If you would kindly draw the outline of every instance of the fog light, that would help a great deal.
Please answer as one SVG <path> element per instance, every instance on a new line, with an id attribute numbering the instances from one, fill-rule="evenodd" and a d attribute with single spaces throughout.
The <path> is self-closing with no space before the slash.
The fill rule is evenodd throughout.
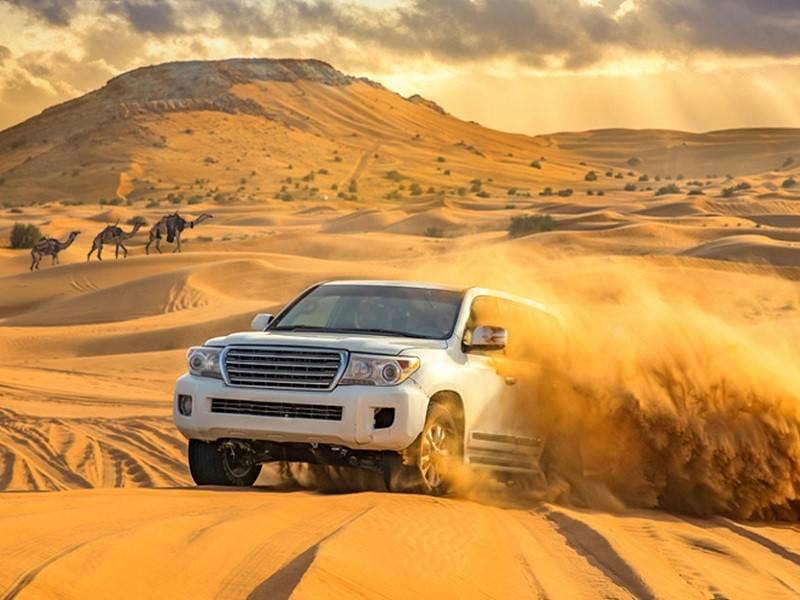
<path id="1" fill-rule="evenodd" d="M 177 405 L 179 413 L 184 416 L 191 416 L 192 412 L 192 396 L 189 395 L 179 394 L 177 400 Z"/>
<path id="2" fill-rule="evenodd" d="M 374 419 L 374 429 L 385 429 L 390 427 L 393 425 L 395 418 L 395 408 L 385 407 L 375 408 Z"/>

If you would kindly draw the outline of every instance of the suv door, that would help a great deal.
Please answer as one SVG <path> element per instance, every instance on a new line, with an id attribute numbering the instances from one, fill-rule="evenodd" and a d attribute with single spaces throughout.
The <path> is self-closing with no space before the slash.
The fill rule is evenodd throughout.
<path id="1" fill-rule="evenodd" d="M 468 366 L 476 382 L 477 407 L 472 411 L 472 419 L 467 423 L 466 458 L 469 463 L 498 470 L 534 472 L 538 471 L 539 458 L 543 444 L 532 427 L 534 413 L 533 408 L 532 387 L 529 383 L 535 369 L 526 350 L 525 327 L 527 306 L 501 298 L 480 295 L 473 300 L 464 340 Z M 470 330 L 482 325 L 503 327 L 508 333 L 508 343 L 503 350 L 481 350 L 468 348 Z"/>

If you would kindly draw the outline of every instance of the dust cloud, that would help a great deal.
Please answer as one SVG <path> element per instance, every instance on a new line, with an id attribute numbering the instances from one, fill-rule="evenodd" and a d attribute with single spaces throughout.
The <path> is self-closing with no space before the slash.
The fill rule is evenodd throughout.
<path id="1" fill-rule="evenodd" d="M 495 287 L 545 302 L 560 319 L 566 344 L 557 352 L 537 330 L 509 332 L 539 344 L 538 366 L 533 375 L 520 379 L 528 398 L 518 416 L 547 438 L 543 465 L 548 479 L 550 500 L 594 508 L 655 507 L 698 515 L 722 514 L 740 518 L 796 519 L 800 513 L 800 370 L 798 294 L 794 283 L 756 268 L 726 267 L 697 261 L 570 257 L 530 259 L 496 254 L 491 257 L 471 256 L 444 269 L 437 265 L 438 279 Z"/>

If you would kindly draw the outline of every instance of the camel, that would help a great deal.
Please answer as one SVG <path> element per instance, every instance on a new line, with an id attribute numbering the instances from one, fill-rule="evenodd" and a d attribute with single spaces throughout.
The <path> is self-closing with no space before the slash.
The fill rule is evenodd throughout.
<path id="1" fill-rule="evenodd" d="M 104 244 L 115 244 L 115 258 L 118 258 L 120 247 L 124 253 L 124 258 L 127 258 L 128 251 L 123 242 L 128 239 L 132 238 L 142 226 L 141 222 L 137 221 L 130 232 L 125 232 L 117 225 L 108 225 L 94 238 L 92 246 L 87 256 L 87 263 L 90 259 L 92 254 L 97 250 L 97 258 L 102 261 L 102 251 Z"/>
<path id="2" fill-rule="evenodd" d="M 155 241 L 156 250 L 161 254 L 160 243 L 161 239 L 165 237 L 167 242 L 171 243 L 176 242 L 176 248 L 172 252 L 181 252 L 181 233 L 186 227 L 193 228 L 208 219 L 214 218 L 211 214 L 204 213 L 200 215 L 192 221 L 182 218 L 177 212 L 172 214 L 163 216 L 158 222 L 154 224 L 149 233 L 149 240 L 145 247 L 146 252 L 149 256 L 149 247 Z"/>
<path id="3" fill-rule="evenodd" d="M 61 242 L 54 238 L 42 237 L 33 247 L 31 251 L 32 261 L 30 268 L 31 271 L 39 269 L 39 264 L 43 256 L 51 255 L 53 265 L 60 264 L 60 261 L 58 257 L 59 253 L 67 248 L 72 244 L 80 231 L 72 231 L 65 240 Z"/>

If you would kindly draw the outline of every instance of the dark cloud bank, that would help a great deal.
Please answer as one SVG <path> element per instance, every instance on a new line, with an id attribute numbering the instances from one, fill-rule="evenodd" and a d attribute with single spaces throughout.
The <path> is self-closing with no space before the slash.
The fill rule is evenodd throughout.
<path id="1" fill-rule="evenodd" d="M 277 0 L 269 3 L 252 0 L 114 0 L 98 4 L 79 0 L 0 0 L 26 9 L 37 18 L 56 26 L 66 26 L 82 11 L 96 11 L 126 19 L 134 30 L 144 34 L 183 36 L 199 33 L 270 38 L 280 38 L 312 32 L 324 32 L 411 56 L 425 55 L 452 62 L 510 57 L 525 65 L 542 66 L 547 57 L 559 57 L 568 68 L 578 68 L 596 63 L 611 48 L 686 56 L 698 50 L 730 55 L 783 57 L 800 55 L 800 0 L 638 0 L 636 9 L 618 18 L 613 17 L 622 0 L 607 0 L 602 7 L 588 6 L 576 0 L 410 0 L 391 8 L 379 9 L 327 0 Z M 214 16 L 219 25 L 209 31 L 208 16 Z"/>

